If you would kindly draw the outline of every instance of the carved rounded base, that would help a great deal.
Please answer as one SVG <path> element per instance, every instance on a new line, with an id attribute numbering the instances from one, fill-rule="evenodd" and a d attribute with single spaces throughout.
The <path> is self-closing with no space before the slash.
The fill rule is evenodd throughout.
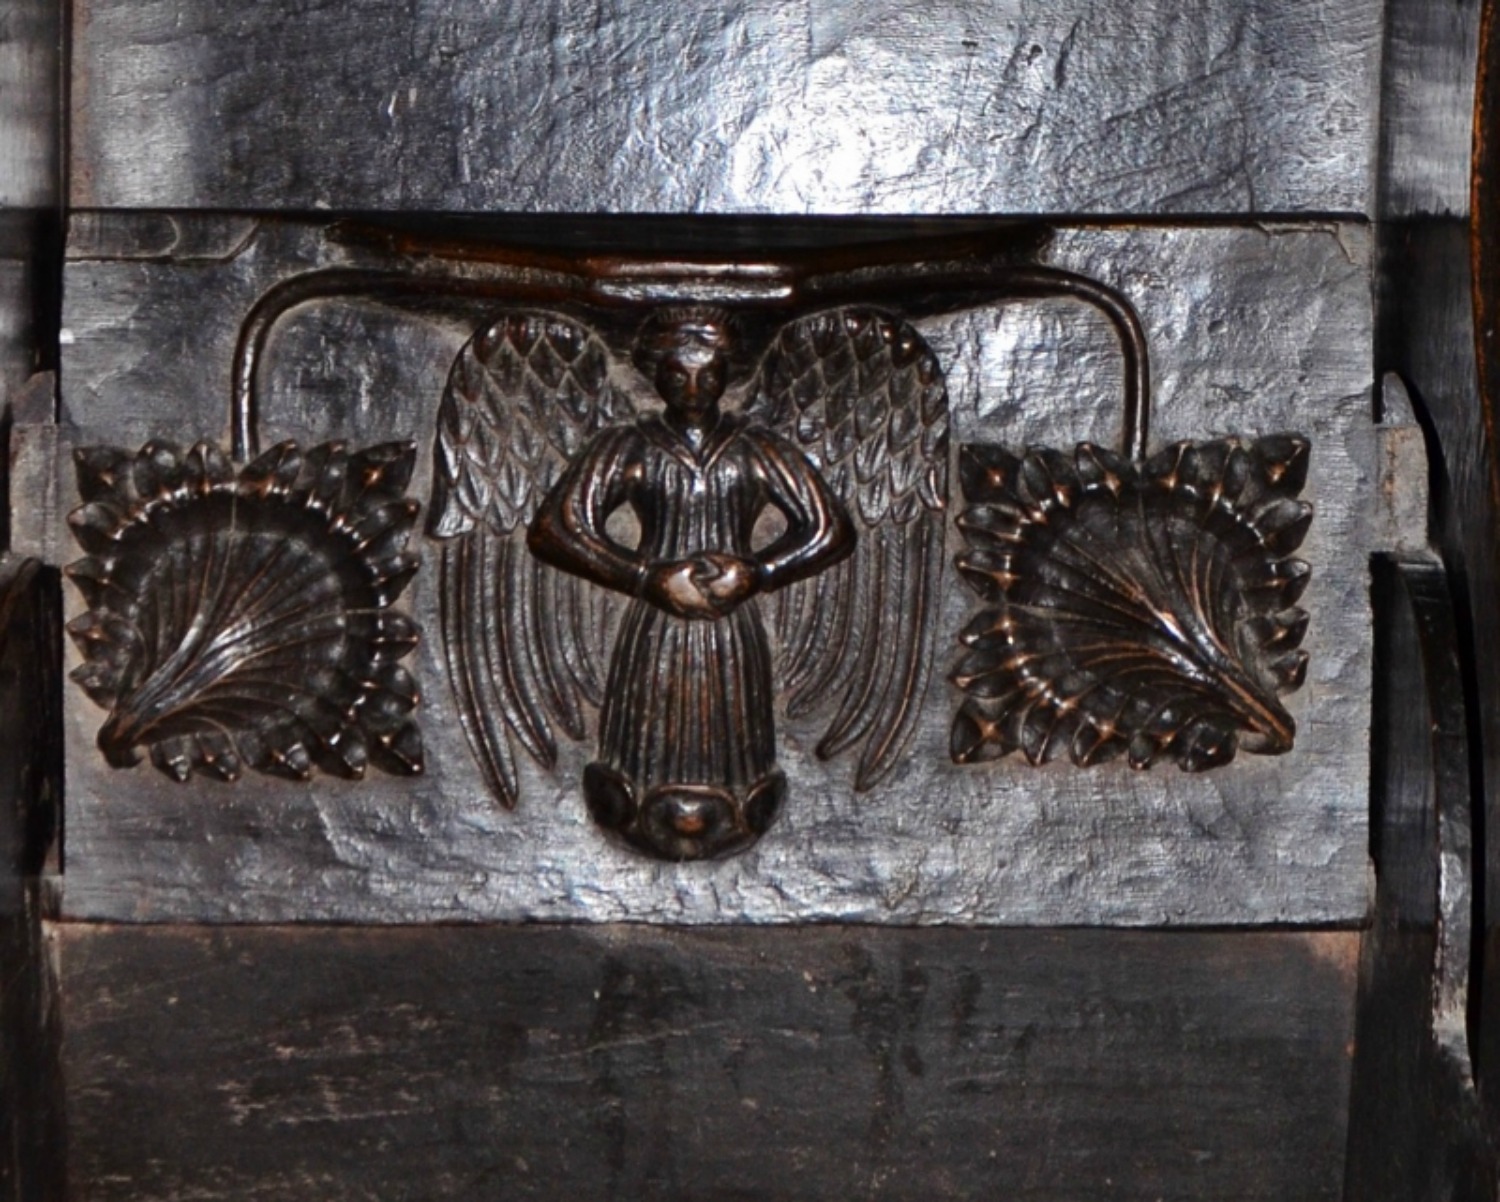
<path id="1" fill-rule="evenodd" d="M 658 785 L 645 791 L 643 797 L 634 783 L 605 764 L 594 762 L 585 767 L 582 789 L 591 814 L 599 825 L 639 850 L 659 858 L 676 861 L 712 859 L 740 852 L 752 844 L 771 826 L 786 797 L 786 779 L 781 771 L 772 771 L 741 794 L 723 787 L 699 783 Z"/>

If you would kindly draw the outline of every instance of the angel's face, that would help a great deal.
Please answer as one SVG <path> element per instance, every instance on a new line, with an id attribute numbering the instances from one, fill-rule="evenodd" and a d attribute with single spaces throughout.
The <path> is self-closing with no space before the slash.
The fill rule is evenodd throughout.
<path id="1" fill-rule="evenodd" d="M 725 391 L 727 366 L 726 355 L 719 349 L 691 343 L 671 349 L 659 361 L 654 382 L 658 392 L 670 410 L 689 419 L 701 417 L 714 409 Z"/>

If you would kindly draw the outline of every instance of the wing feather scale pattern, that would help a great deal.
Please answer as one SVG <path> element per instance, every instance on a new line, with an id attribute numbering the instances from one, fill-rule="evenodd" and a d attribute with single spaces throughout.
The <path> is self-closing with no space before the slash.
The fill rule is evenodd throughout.
<path id="1" fill-rule="evenodd" d="M 781 593 L 774 617 L 780 645 L 780 671 L 792 717 L 832 711 L 817 752 L 827 759 L 857 747 L 856 790 L 866 791 L 891 775 L 914 734 L 930 676 L 943 579 L 948 479 L 948 397 L 942 373 L 934 354 L 913 325 L 872 307 L 847 307 L 797 318 L 781 329 L 763 360 L 746 415 L 790 439 L 819 469 L 856 521 L 859 547 L 851 560 Z"/>
<path id="2" fill-rule="evenodd" d="M 635 416 L 633 401 L 609 382 L 610 354 L 600 337 L 569 317 L 537 310 L 516 310 L 499 314 L 462 347 L 449 376 L 439 411 L 429 534 L 443 542 L 439 564 L 441 623 L 449 678 L 468 742 L 490 790 L 507 808 L 514 807 L 520 785 L 513 742 L 546 769 L 556 763 L 558 733 L 577 741 L 587 735 L 583 705 L 600 705 L 610 622 L 609 597 L 578 578 L 559 572 L 532 556 L 525 547 L 526 531 L 539 505 L 570 460 L 599 429 Z"/>

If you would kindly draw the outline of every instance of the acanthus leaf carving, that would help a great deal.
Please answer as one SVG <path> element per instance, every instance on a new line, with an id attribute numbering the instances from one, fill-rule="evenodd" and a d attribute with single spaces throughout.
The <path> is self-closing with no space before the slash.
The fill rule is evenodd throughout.
<path id="1" fill-rule="evenodd" d="M 1306 481 L 1310 443 L 1296 434 L 1175 444 L 1140 463 L 1085 442 L 1069 453 L 1036 447 L 1019 456 L 999 446 L 967 445 L 961 449 L 960 479 L 968 505 L 957 521 L 969 547 L 956 560 L 962 576 L 986 603 L 960 637 L 967 650 L 950 676 L 966 697 L 952 727 L 951 756 L 959 763 L 984 762 L 1019 751 L 1035 766 L 1063 755 L 1085 768 L 1122 755 L 1137 769 L 1168 757 L 1190 772 L 1219 767 L 1242 750 L 1276 755 L 1292 748 L 1296 724 L 1278 697 L 1303 685 L 1308 660 L 1300 646 L 1308 615 L 1295 605 L 1308 581 L 1308 564 L 1292 557 L 1308 530 L 1313 508 L 1297 498 Z"/>
<path id="2" fill-rule="evenodd" d="M 157 440 L 135 452 L 110 446 L 76 450 L 75 465 L 82 504 L 68 519 L 85 556 L 65 569 L 89 607 L 67 627 L 85 660 L 71 676 L 109 714 L 98 735 L 99 747 L 113 766 L 132 766 L 144 748 L 157 768 L 182 782 L 197 773 L 232 782 L 250 769 L 305 780 L 317 769 L 352 779 L 371 767 L 407 775 L 423 770 L 423 744 L 413 716 L 419 689 L 401 661 L 418 643 L 416 623 L 391 607 L 410 581 L 420 561 L 405 548 L 419 505 L 405 495 L 416 455 L 411 443 L 386 443 L 353 453 L 342 443 L 328 442 L 305 450 L 287 441 L 238 468 L 215 446 L 201 442 L 188 450 Z"/>

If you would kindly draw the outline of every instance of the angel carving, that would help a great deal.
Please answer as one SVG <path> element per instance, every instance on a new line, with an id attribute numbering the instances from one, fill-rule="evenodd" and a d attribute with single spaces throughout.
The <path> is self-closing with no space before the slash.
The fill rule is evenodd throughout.
<path id="1" fill-rule="evenodd" d="M 583 794 L 594 820 L 615 836 L 655 856 L 676 860 L 712 858 L 744 849 L 765 833 L 786 800 L 786 779 L 777 765 L 777 682 L 790 718 L 827 714 L 820 757 L 858 749 L 855 788 L 870 789 L 895 769 L 916 726 L 929 677 L 943 564 L 948 461 L 948 400 L 936 358 L 912 326 L 879 310 L 847 307 L 795 318 L 777 332 L 748 383 L 731 387 L 732 324 L 726 312 L 704 308 L 655 310 L 635 337 L 630 364 L 617 361 L 599 335 L 571 317 L 535 310 L 504 312 L 465 345 L 453 368 L 439 413 L 430 532 L 441 541 L 442 632 L 450 679 L 470 746 L 492 793 L 509 808 L 519 794 L 518 749 L 549 770 L 556 765 L 559 734 L 582 741 L 590 708 L 599 711 L 598 753 L 583 773 Z"/>

